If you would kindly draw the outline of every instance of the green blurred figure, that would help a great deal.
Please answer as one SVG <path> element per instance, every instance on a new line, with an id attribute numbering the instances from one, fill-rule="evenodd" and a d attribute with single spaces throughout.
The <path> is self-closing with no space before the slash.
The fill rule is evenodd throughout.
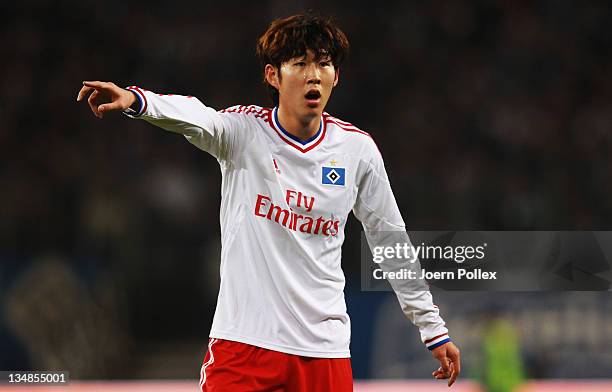
<path id="1" fill-rule="evenodd" d="M 484 343 L 484 370 L 483 381 L 486 391 L 491 392 L 512 392 L 524 382 L 525 378 L 523 365 L 520 352 L 519 340 L 514 327 L 510 321 L 499 318 L 493 321 L 485 332 Z"/>

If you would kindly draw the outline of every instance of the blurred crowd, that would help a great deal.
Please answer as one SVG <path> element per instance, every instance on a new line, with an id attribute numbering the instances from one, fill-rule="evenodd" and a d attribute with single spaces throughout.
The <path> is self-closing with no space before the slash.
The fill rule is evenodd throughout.
<path id="1" fill-rule="evenodd" d="M 351 51 L 327 111 L 371 133 L 382 151 L 395 194 L 406 223 L 411 230 L 606 230 L 612 219 L 612 174 L 608 162 L 612 137 L 612 29 L 612 7 L 606 2 L 551 1 L 389 2 L 374 7 L 370 2 L 279 1 L 247 2 L 101 2 L 25 0 L 0 4 L 1 15 L 0 132 L 0 295 L 3 311 L 0 317 L 0 368 L 31 367 L 80 353 L 75 362 L 89 364 L 74 371 L 82 377 L 135 377 L 133 369 L 125 365 L 132 352 L 147 357 L 144 342 L 182 342 L 189 339 L 205 344 L 215 302 L 218 276 L 220 175 L 215 160 L 177 136 L 113 113 L 98 121 L 85 105 L 74 102 L 82 80 L 102 80 L 124 85 L 138 84 L 152 91 L 193 95 L 217 110 L 236 104 L 269 105 L 254 50 L 256 40 L 272 19 L 311 9 L 335 17 L 350 39 Z M 359 223 L 351 221 L 344 263 L 349 286 L 359 279 Z"/>

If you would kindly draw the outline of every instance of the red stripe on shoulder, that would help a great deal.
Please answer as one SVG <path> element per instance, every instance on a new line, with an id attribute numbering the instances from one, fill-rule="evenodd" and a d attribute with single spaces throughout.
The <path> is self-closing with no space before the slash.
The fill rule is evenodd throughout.
<path id="1" fill-rule="evenodd" d="M 344 131 L 349 132 L 359 133 L 364 135 L 370 138 L 374 143 L 379 153 L 381 153 L 380 149 L 378 145 L 372 136 L 367 132 L 361 130 L 350 123 L 340 120 L 324 112 L 323 117 L 325 123 L 332 123 L 334 124 Z"/>
<path id="2" fill-rule="evenodd" d="M 354 126 L 354 125 L 346 121 L 344 121 L 338 118 L 331 116 L 329 117 L 331 117 L 336 121 L 342 124 L 350 126 Z"/>
<path id="3" fill-rule="evenodd" d="M 332 116 L 328 115 L 324 115 L 324 121 L 333 123 L 343 130 L 349 132 L 353 132 L 360 133 L 367 136 L 371 138 L 371 136 L 368 132 L 363 131 L 350 123 L 340 120 Z"/>
<path id="4" fill-rule="evenodd" d="M 253 116 L 259 118 L 266 118 L 271 111 L 271 108 L 265 108 L 254 105 L 247 105 L 249 106 L 241 105 L 234 106 L 219 110 L 220 113 L 241 113 Z"/>

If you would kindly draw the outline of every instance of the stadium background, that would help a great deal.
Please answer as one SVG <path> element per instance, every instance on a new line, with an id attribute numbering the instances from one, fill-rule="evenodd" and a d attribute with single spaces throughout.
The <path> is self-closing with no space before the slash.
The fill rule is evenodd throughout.
<path id="1" fill-rule="evenodd" d="M 612 219 L 612 172 L 609 168 L 612 117 L 611 6 L 606 2 L 551 1 L 387 2 L 374 6 L 371 2 L 275 1 L 245 2 L 45 1 L 1 2 L 0 143 L 0 370 L 63 369 L 77 379 L 196 379 L 215 305 L 218 280 L 220 175 L 216 161 L 177 136 L 116 114 L 99 120 L 75 100 L 82 80 L 107 80 L 122 85 L 138 84 L 154 91 L 194 95 L 217 109 L 240 103 L 269 105 L 254 52 L 255 41 L 271 20 L 310 8 L 335 17 L 350 38 L 352 49 L 327 111 L 371 133 L 382 151 L 403 218 L 411 230 L 607 230 Z M 464 377 L 489 383 L 500 367 L 515 371 L 503 379 L 612 379 L 612 298 L 607 292 L 525 293 L 440 292 L 435 297 L 464 356 Z M 362 293 L 359 286 L 359 221 L 350 220 L 342 263 L 347 277 L 346 297 L 353 326 L 353 367 L 358 379 L 426 379 L 435 365 L 391 293 Z M 504 347 L 491 347 L 487 342 L 503 341 Z"/>

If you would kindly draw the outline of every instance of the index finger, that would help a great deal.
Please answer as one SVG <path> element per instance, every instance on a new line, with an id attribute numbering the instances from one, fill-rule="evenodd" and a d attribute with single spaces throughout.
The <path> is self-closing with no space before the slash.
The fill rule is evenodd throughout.
<path id="1" fill-rule="evenodd" d="M 456 380 L 459 375 L 461 370 L 460 359 L 460 355 L 457 353 L 452 353 L 450 356 L 451 362 L 452 360 L 451 365 L 453 369 L 448 385 L 450 387 Z"/>
<path id="2" fill-rule="evenodd" d="M 461 355 L 457 352 L 453 352 L 449 354 L 449 357 L 454 367 L 454 369 L 458 376 L 461 371 L 460 356 Z"/>
<path id="3" fill-rule="evenodd" d="M 451 374 L 450 378 L 448 382 L 448 387 L 450 387 L 453 385 L 457 378 L 459 374 L 457 370 L 455 369 L 454 368 Z"/>
<path id="4" fill-rule="evenodd" d="M 94 81 L 83 81 L 83 85 L 86 86 L 95 88 L 99 89 L 107 87 L 106 86 L 106 82 Z"/>
<path id="5" fill-rule="evenodd" d="M 84 86 L 83 86 L 79 92 L 76 100 L 79 101 L 81 101 L 86 94 L 91 90 L 93 89 L 92 87 Z"/>

